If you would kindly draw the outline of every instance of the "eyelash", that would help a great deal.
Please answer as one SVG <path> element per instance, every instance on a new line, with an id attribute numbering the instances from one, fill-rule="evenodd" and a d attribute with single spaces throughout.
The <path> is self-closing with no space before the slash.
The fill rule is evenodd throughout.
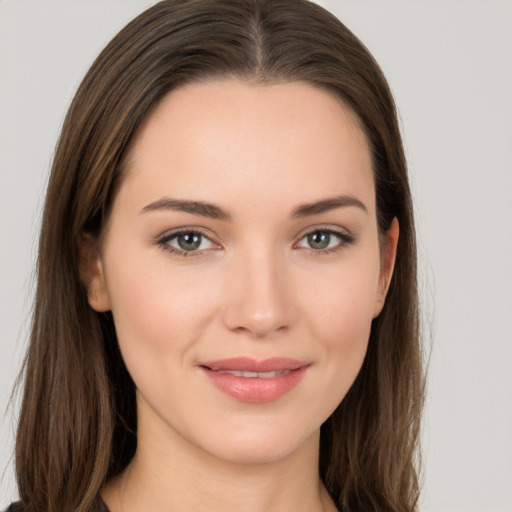
<path id="1" fill-rule="evenodd" d="M 318 226 L 300 236 L 299 241 L 293 245 L 294 247 L 304 239 L 310 235 L 317 233 L 322 233 L 327 234 L 330 236 L 334 236 L 340 240 L 334 247 L 323 249 L 304 248 L 314 255 L 317 256 L 326 255 L 336 253 L 344 249 L 349 245 L 354 244 L 355 238 L 353 235 L 341 230 L 335 229 L 331 227 L 326 227 Z"/>
<path id="2" fill-rule="evenodd" d="M 182 257 L 195 257 L 204 255 L 205 250 L 199 251 L 197 250 L 193 251 L 189 251 L 181 250 L 168 244 L 169 242 L 174 239 L 183 234 L 198 235 L 201 237 L 205 238 L 215 245 L 211 238 L 199 229 L 195 228 L 189 228 L 185 227 L 173 231 L 169 233 L 165 234 L 157 240 L 157 244 L 165 251 L 177 256 Z"/>
<path id="3" fill-rule="evenodd" d="M 156 240 L 157 245 L 163 250 L 179 257 L 192 257 L 203 256 L 208 249 L 185 251 L 169 245 L 170 241 L 183 234 L 197 235 L 208 240 L 214 245 L 216 245 L 207 234 L 196 228 L 187 228 L 185 227 L 165 234 Z M 336 253 L 355 242 L 355 237 L 343 231 L 325 227 L 316 227 L 316 228 L 301 235 L 298 241 L 294 245 L 295 248 L 304 239 L 308 236 L 317 233 L 322 233 L 337 237 L 339 241 L 337 245 L 333 247 L 324 249 L 315 249 L 303 247 L 303 249 L 309 250 L 313 255 L 324 255 Z"/>

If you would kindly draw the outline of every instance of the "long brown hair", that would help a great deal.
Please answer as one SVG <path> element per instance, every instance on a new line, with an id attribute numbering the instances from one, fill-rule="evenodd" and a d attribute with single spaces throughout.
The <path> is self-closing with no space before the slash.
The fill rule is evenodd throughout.
<path id="1" fill-rule="evenodd" d="M 417 454 L 423 383 L 418 326 L 415 235 L 405 159 L 393 99 L 381 70 L 366 48 L 338 19 L 317 5 L 303 0 L 166 0 L 152 7 L 128 24 L 104 49 L 85 76 L 68 111 L 53 162 L 42 223 L 37 270 L 37 287 L 31 338 L 24 368 L 24 392 L 16 443 L 16 473 L 21 500 L 27 512 L 89 511 L 103 485 L 127 466 L 136 450 L 136 415 L 135 388 L 119 352 L 111 313 L 96 313 L 89 306 L 78 263 L 78 243 L 84 231 L 100 237 L 122 175 L 127 151 L 141 121 L 166 93 L 185 83 L 231 76 L 257 83 L 302 81 L 329 91 L 351 108 L 359 117 L 371 148 L 376 191 L 379 230 L 384 233 L 395 216 L 401 228 L 395 270 L 383 311 L 373 322 L 368 349 L 362 369 L 344 400 L 321 428 L 320 475 L 340 511 L 415 511 L 418 499 Z"/>

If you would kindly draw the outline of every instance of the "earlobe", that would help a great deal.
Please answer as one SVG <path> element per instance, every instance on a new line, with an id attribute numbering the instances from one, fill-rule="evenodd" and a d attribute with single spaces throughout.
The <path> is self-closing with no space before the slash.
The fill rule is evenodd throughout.
<path id="1" fill-rule="evenodd" d="M 110 300 L 104 274 L 103 264 L 97 241 L 92 235 L 84 233 L 80 238 L 79 247 L 79 264 L 80 276 L 87 290 L 88 302 L 93 309 L 98 312 L 104 312 L 111 309 Z"/>
<path id="2" fill-rule="evenodd" d="M 399 233 L 399 225 L 396 217 L 393 219 L 389 228 L 384 235 L 385 238 L 382 244 L 381 251 L 381 266 L 377 293 L 377 297 L 374 314 L 374 318 L 378 316 L 383 308 L 392 277 L 395 264 Z"/>

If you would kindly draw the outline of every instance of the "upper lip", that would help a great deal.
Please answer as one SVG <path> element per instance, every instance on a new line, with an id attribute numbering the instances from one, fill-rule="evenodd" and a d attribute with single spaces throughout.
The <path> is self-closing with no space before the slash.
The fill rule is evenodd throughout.
<path id="1" fill-rule="evenodd" d="M 202 366 L 214 371 L 244 371 L 261 373 L 285 370 L 289 371 L 298 369 L 308 365 L 309 363 L 290 358 L 277 357 L 259 360 L 248 357 L 237 357 L 211 361 L 200 361 L 197 366 Z"/>

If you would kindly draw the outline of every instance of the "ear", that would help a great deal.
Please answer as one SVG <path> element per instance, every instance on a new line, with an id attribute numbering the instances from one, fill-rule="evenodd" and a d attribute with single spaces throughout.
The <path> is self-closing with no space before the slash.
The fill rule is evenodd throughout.
<path id="1" fill-rule="evenodd" d="M 80 276 L 87 290 L 89 304 L 96 312 L 104 312 L 111 309 L 110 300 L 104 274 L 103 263 L 97 239 L 90 234 L 84 233 L 80 236 L 79 245 L 79 266 Z"/>
<path id="2" fill-rule="evenodd" d="M 390 284 L 393 273 L 395 263 L 397 247 L 399 235 L 399 225 L 396 217 L 393 219 L 389 228 L 384 234 L 384 239 L 381 245 L 381 266 L 374 314 L 374 318 L 378 316 L 382 310 Z"/>

